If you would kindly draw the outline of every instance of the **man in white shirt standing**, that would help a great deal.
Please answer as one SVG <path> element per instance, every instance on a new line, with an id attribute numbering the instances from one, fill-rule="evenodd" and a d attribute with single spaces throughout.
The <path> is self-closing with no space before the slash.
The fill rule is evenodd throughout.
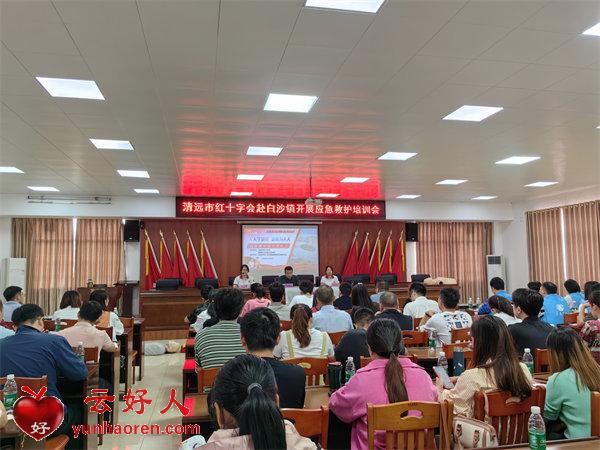
<path id="1" fill-rule="evenodd" d="M 435 311 L 436 313 L 441 312 L 436 301 L 426 298 L 427 291 L 425 285 L 421 283 L 412 283 L 409 288 L 409 294 L 411 301 L 404 306 L 403 313 L 414 318 L 422 318 L 428 310 Z"/>
<path id="2" fill-rule="evenodd" d="M 440 293 L 438 304 L 442 312 L 436 313 L 432 310 L 426 312 L 421 321 L 419 329 L 422 331 L 434 332 L 436 337 L 436 346 L 451 343 L 451 330 L 462 328 L 470 328 L 472 324 L 472 318 L 466 311 L 456 311 L 460 298 L 458 290 L 451 288 L 443 288 Z"/>

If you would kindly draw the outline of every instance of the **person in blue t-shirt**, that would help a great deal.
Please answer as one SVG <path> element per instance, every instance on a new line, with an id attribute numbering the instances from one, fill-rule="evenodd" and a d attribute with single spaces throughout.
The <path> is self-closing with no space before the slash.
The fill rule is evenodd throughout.
<path id="1" fill-rule="evenodd" d="M 544 298 L 543 306 L 544 312 L 540 320 L 555 326 L 564 324 L 564 314 L 570 311 L 569 307 L 565 299 L 556 293 L 558 289 L 555 283 L 549 282 L 544 282 L 540 292 Z"/>
<path id="2" fill-rule="evenodd" d="M 490 286 L 493 294 L 507 299 L 512 303 L 512 297 L 509 293 L 505 291 L 505 284 L 503 279 L 499 277 L 495 277 L 490 280 Z M 492 312 L 487 301 L 479 308 L 477 315 L 482 315 L 491 314 Z"/>
<path id="3" fill-rule="evenodd" d="M 582 292 L 581 293 L 581 288 L 577 281 L 572 279 L 569 279 L 564 282 L 564 287 L 568 294 L 565 299 L 571 310 L 579 310 L 580 305 L 586 301 Z"/>

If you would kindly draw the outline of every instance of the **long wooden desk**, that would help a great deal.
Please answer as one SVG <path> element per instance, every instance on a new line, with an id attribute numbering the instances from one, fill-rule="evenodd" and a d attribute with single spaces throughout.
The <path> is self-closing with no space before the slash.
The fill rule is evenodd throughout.
<path id="1" fill-rule="evenodd" d="M 600 438 L 596 437 L 597 438 L 581 439 L 562 440 L 546 441 L 546 450 L 572 449 L 575 450 L 596 450 L 600 448 Z M 525 450 L 531 448 L 526 444 L 521 444 L 517 445 L 512 445 L 496 447 L 494 449 L 521 449 Z"/>

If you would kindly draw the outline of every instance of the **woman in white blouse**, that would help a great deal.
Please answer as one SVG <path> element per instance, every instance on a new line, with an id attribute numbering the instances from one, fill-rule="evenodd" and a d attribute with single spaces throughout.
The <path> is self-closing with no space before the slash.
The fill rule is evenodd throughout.
<path id="1" fill-rule="evenodd" d="M 503 297 L 494 295 L 488 299 L 488 303 L 492 312 L 494 316 L 499 318 L 505 322 L 507 326 L 517 323 L 521 323 L 520 319 L 514 317 L 514 313 L 511 302 L 507 299 Z"/>
<path id="2" fill-rule="evenodd" d="M 249 275 L 249 268 L 247 264 L 243 264 L 240 270 L 240 274 L 234 279 L 233 286 L 240 289 L 250 289 L 251 285 L 255 283 L 254 279 Z"/>
<path id="3" fill-rule="evenodd" d="M 326 285 L 331 287 L 334 286 L 339 286 L 340 284 L 339 280 L 336 275 L 333 274 L 333 270 L 331 266 L 326 266 L 325 273 L 325 275 L 321 277 L 320 284 L 322 285 Z"/>
<path id="4" fill-rule="evenodd" d="M 52 318 L 54 321 L 58 319 L 63 320 L 77 320 L 81 304 L 81 298 L 79 292 L 72 290 L 64 292 L 59 307 L 60 309 L 54 312 Z"/>

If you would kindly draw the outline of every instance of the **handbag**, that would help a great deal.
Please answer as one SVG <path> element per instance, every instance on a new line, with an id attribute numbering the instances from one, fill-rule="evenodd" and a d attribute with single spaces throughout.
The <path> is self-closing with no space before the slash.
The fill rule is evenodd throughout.
<path id="1" fill-rule="evenodd" d="M 498 440 L 495 428 L 491 425 L 487 423 L 473 418 L 469 418 L 462 416 L 455 416 L 453 422 L 454 450 L 490 447 L 498 447 Z"/>

